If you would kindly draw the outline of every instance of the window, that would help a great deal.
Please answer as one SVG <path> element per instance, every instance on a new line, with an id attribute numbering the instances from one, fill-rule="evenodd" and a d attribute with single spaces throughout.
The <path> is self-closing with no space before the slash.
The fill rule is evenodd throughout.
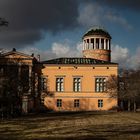
<path id="1" fill-rule="evenodd" d="M 46 90 L 47 86 L 46 83 L 47 85 L 46 81 L 47 83 L 47 78 L 45 77 L 41 77 L 41 88 L 42 90 Z"/>
<path id="2" fill-rule="evenodd" d="M 57 107 L 62 107 L 62 99 L 57 99 Z"/>
<path id="3" fill-rule="evenodd" d="M 81 78 L 74 78 L 73 81 L 73 90 L 74 92 L 78 92 L 81 91 Z"/>
<path id="4" fill-rule="evenodd" d="M 64 91 L 64 78 L 56 78 L 56 91 L 60 92 Z"/>
<path id="5" fill-rule="evenodd" d="M 79 107 L 80 106 L 80 102 L 79 99 L 75 99 L 74 102 L 74 107 Z"/>
<path id="6" fill-rule="evenodd" d="M 103 100 L 98 100 L 98 107 L 101 108 L 103 107 Z"/>
<path id="7" fill-rule="evenodd" d="M 98 92 L 105 92 L 106 88 L 106 78 L 95 78 L 95 91 Z"/>

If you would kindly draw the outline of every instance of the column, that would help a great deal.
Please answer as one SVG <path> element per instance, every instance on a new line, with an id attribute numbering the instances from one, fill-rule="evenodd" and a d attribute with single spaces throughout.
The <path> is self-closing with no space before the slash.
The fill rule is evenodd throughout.
<path id="1" fill-rule="evenodd" d="M 19 82 L 18 87 L 18 96 L 20 96 L 21 91 L 22 93 L 22 89 L 21 80 L 22 80 L 21 77 L 21 64 L 19 62 L 18 69 L 18 84 Z"/>
<path id="2" fill-rule="evenodd" d="M 32 75 L 32 65 L 29 65 L 29 92 L 28 90 L 29 94 L 31 93 L 32 85 L 31 81 Z"/>
<path id="3" fill-rule="evenodd" d="M 22 114 L 27 114 L 28 112 L 28 96 L 27 95 L 23 95 L 22 98 Z"/>
<path id="4" fill-rule="evenodd" d="M 18 67 L 18 79 L 21 79 L 21 64 L 19 64 Z"/>
<path id="5" fill-rule="evenodd" d="M 106 39 L 104 39 L 104 49 L 106 49 Z"/>
<path id="6" fill-rule="evenodd" d="M 87 40 L 85 40 L 85 48 L 87 51 Z"/>
<path id="7" fill-rule="evenodd" d="M 101 49 L 101 38 L 99 38 L 99 49 Z"/>
<path id="8" fill-rule="evenodd" d="M 83 49 L 84 51 L 85 49 L 84 43 L 85 44 L 83 39 L 83 47 L 82 45 Z"/>
<path id="9" fill-rule="evenodd" d="M 38 77 L 39 77 L 37 73 L 34 74 L 35 82 L 34 80 L 35 84 L 34 82 L 35 86 L 34 85 L 35 90 L 35 95 L 37 98 L 38 93 L 38 89 L 39 83 L 38 85 L 39 80 L 38 82 Z"/>
<path id="10" fill-rule="evenodd" d="M 84 50 L 86 50 L 86 41 L 84 39 Z"/>
<path id="11" fill-rule="evenodd" d="M 108 51 L 109 49 L 109 40 L 108 38 L 107 49 Z"/>
<path id="12" fill-rule="evenodd" d="M 109 40 L 109 50 L 111 50 L 111 40 Z"/>
<path id="13" fill-rule="evenodd" d="M 96 49 L 96 38 L 94 38 L 94 49 Z"/>
<path id="14" fill-rule="evenodd" d="M 23 114 L 27 114 L 28 113 L 30 104 L 29 103 L 29 95 L 31 94 L 32 88 L 32 81 L 31 83 L 32 79 L 31 80 L 32 76 L 32 65 L 28 65 L 28 70 L 29 68 L 28 72 L 29 84 L 29 88 L 28 93 L 24 93 L 24 95 L 22 97 L 22 112 Z"/>
<path id="15" fill-rule="evenodd" d="M 105 48 L 107 51 L 108 43 L 108 39 L 106 39 L 106 48 Z"/>
<path id="16" fill-rule="evenodd" d="M 89 40 L 89 49 L 92 49 L 91 38 Z"/>
<path id="17" fill-rule="evenodd" d="M 86 40 L 84 40 L 84 48 L 86 51 Z"/>

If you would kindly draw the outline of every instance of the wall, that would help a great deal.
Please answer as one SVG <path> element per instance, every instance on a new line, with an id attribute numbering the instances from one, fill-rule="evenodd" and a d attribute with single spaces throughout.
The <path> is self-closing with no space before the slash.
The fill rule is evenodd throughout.
<path id="1" fill-rule="evenodd" d="M 48 89 L 52 94 L 53 92 L 54 96 L 45 98 L 44 103 L 47 108 L 50 109 L 57 111 L 61 110 L 108 110 L 112 108 L 117 105 L 117 99 L 112 98 L 111 99 L 107 93 L 100 93 L 95 92 L 95 77 L 100 76 L 104 77 L 108 77 L 111 75 L 117 75 L 118 71 L 118 67 L 116 64 L 112 65 L 105 65 L 100 65 L 52 65 L 44 65 L 45 67 L 42 71 L 43 75 L 47 77 L 47 83 Z M 81 83 L 82 87 L 81 92 L 73 92 L 73 78 L 74 76 L 81 77 Z M 64 92 L 56 92 L 56 76 L 60 76 L 64 77 Z M 80 108 L 76 109 L 73 107 L 73 103 L 74 99 L 79 99 L 80 101 Z M 56 100 L 58 99 L 62 99 L 63 108 L 57 108 L 56 105 Z M 102 109 L 98 107 L 98 99 L 103 99 L 104 103 L 104 107 Z"/>

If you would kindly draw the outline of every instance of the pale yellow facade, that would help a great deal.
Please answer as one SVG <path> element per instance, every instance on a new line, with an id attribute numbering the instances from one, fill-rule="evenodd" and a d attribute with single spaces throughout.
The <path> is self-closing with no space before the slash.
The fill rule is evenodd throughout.
<path id="1" fill-rule="evenodd" d="M 106 110 L 110 110 L 117 106 L 117 98 L 111 98 L 109 94 L 105 92 L 96 92 L 95 85 L 95 78 L 98 77 L 103 77 L 107 79 L 109 76 L 114 75 L 118 76 L 118 66 L 117 64 L 97 65 L 70 65 L 72 64 L 66 65 L 54 65 L 44 64 L 44 68 L 42 71 L 43 76 L 47 78 L 46 82 L 48 93 L 48 94 L 44 99 L 44 103 L 47 108 L 47 109 L 57 111 L 85 111 Z M 62 92 L 57 92 L 56 89 L 56 78 L 59 77 L 63 77 L 64 80 L 63 83 L 64 88 Z M 73 89 L 73 80 L 76 76 L 77 77 L 81 79 L 80 91 L 76 92 Z M 79 105 L 78 107 L 74 107 L 74 100 L 75 100 L 78 99 L 79 101 Z M 61 98 L 61 107 L 57 107 L 57 100 Z M 99 100 L 102 100 L 103 104 L 101 108 L 98 105 Z M 51 94 L 50 96 L 48 95 Z"/>
<path id="2" fill-rule="evenodd" d="M 44 67 L 42 70 L 42 76 L 46 79 L 42 85 L 46 85 L 46 89 L 42 92 L 46 93 L 44 100 L 44 104 L 47 109 L 57 111 L 89 111 L 108 110 L 112 110 L 116 108 L 118 104 L 117 102 L 117 98 L 113 98 L 108 92 L 107 94 L 107 87 L 106 85 L 108 78 L 112 75 L 118 76 L 118 63 L 111 63 L 111 37 L 108 32 L 103 29 L 97 28 L 93 28 L 84 34 L 83 39 L 83 57 L 79 58 L 62 58 L 54 59 L 42 62 Z"/>

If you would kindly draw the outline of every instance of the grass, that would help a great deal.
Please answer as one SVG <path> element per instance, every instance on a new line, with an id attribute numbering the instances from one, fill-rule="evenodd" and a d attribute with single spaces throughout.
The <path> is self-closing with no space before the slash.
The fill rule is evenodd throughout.
<path id="1" fill-rule="evenodd" d="M 1 121 L 0 124 L 0 139 L 2 140 L 4 139 L 11 140 L 62 140 L 66 139 L 71 140 L 105 140 L 116 140 L 120 139 L 131 140 L 140 140 L 140 113 L 124 112 L 78 112 L 73 113 L 51 113 L 38 115 L 34 115 L 26 116 L 14 119 Z"/>

